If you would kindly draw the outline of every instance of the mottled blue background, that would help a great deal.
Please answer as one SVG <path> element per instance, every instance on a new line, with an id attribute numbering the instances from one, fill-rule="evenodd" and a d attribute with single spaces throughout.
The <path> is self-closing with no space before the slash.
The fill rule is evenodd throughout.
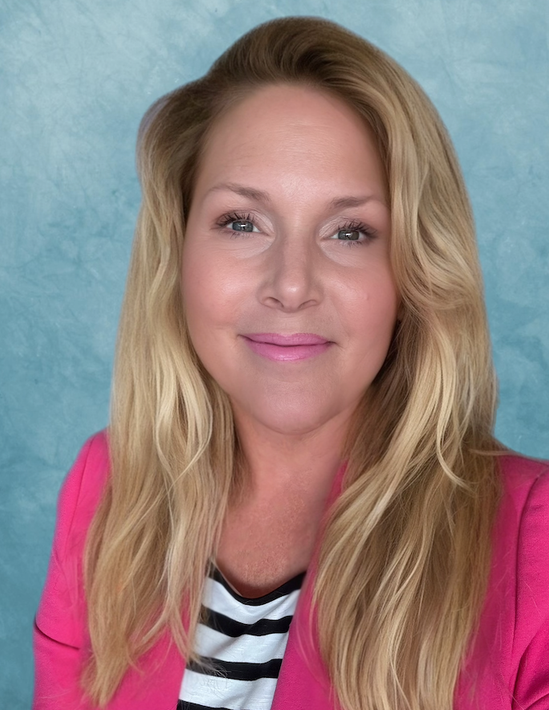
<path id="1" fill-rule="evenodd" d="M 46 569 L 53 528 L 56 496 L 63 477 L 85 437 L 106 425 L 113 346 L 139 195 L 134 168 L 134 144 L 138 121 L 149 104 L 160 95 L 203 73 L 221 51 L 252 25 L 273 17 L 295 13 L 296 3 L 285 0 L 177 0 L 0 0 L 0 340 L 0 505 L 2 512 L 0 523 L 0 707 L 17 710 L 29 707 L 32 687 L 31 627 Z M 352 28 L 393 55 L 420 81 L 439 109 L 456 144 L 475 208 L 501 396 L 497 433 L 506 444 L 534 456 L 549 456 L 549 289 L 548 242 L 549 212 L 549 3 L 538 0 L 377 0 L 373 2 L 300 0 L 300 13 L 325 16 Z"/>

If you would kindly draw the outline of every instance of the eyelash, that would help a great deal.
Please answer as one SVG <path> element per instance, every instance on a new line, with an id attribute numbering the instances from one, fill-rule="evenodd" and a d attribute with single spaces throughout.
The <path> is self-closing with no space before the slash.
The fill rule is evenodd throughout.
<path id="1" fill-rule="evenodd" d="M 231 212 L 226 214 L 222 215 L 216 223 L 217 227 L 223 228 L 227 227 L 231 223 L 237 221 L 249 221 L 253 223 L 254 221 L 251 215 L 242 213 Z M 243 234 L 246 235 L 251 233 L 245 232 L 234 231 L 230 238 L 234 238 Z"/>
<path id="2" fill-rule="evenodd" d="M 337 228 L 336 232 L 345 231 L 357 231 L 362 233 L 367 237 L 363 241 L 353 240 L 336 240 L 348 247 L 352 247 L 361 246 L 369 243 L 377 237 L 377 232 L 363 223 L 357 220 L 351 220 L 345 222 Z M 223 228 L 236 221 L 247 221 L 254 222 L 252 215 L 242 213 L 232 212 L 222 215 L 216 223 L 218 227 Z M 234 235 L 230 238 L 234 238 L 238 236 L 250 234 L 250 232 L 244 232 L 234 231 Z"/>
<path id="3" fill-rule="evenodd" d="M 377 232 L 372 228 L 357 220 L 351 220 L 342 224 L 336 231 L 357 231 L 363 233 L 366 238 L 362 241 L 354 240 L 337 240 L 350 247 L 368 244 L 377 237 Z"/>

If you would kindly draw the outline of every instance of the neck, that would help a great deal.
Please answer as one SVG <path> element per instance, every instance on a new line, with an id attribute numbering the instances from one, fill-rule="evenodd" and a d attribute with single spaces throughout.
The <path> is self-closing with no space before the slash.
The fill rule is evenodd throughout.
<path id="1" fill-rule="evenodd" d="M 335 476 L 341 463 L 345 437 L 348 430 L 348 416 L 331 421 L 313 431 L 291 434 L 271 430 L 256 421 L 252 422 L 235 411 L 235 420 L 245 464 L 244 487 L 240 503 L 251 504 L 271 500 L 290 495 L 300 498 L 313 508 L 323 509 Z"/>

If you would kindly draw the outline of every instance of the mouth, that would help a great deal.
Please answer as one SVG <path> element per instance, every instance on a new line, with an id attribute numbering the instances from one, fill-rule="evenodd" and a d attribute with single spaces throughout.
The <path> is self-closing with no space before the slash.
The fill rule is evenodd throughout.
<path id="1" fill-rule="evenodd" d="M 322 336 L 309 333 L 299 333 L 288 335 L 273 333 L 249 333 L 241 336 L 252 351 L 259 355 L 271 360 L 285 362 L 293 362 L 310 358 L 324 353 L 333 343 Z"/>

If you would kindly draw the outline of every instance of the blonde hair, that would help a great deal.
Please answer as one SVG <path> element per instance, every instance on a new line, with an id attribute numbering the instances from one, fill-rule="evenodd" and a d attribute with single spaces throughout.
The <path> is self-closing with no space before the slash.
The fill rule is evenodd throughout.
<path id="1" fill-rule="evenodd" d="M 83 682 L 92 700 L 103 707 L 129 668 L 168 626 L 183 655 L 191 658 L 206 566 L 215 551 L 231 491 L 245 482 L 230 405 L 225 394 L 204 370 L 194 351 L 185 326 L 180 287 L 181 251 L 196 170 L 209 131 L 222 111 L 245 94 L 272 83 L 300 83 L 333 93 L 362 116 L 377 142 L 389 185 L 392 221 L 391 259 L 403 306 L 387 359 L 356 412 L 344 455 L 349 461 L 342 494 L 335 504 L 324 531 L 314 591 L 320 648 L 339 702 L 346 710 L 450 710 L 457 677 L 477 621 L 485 592 L 490 559 L 490 532 L 499 496 L 492 435 L 496 390 L 471 210 L 457 161 L 443 124 L 425 94 L 400 66 L 365 40 L 326 20 L 302 17 L 278 19 L 252 29 L 223 54 L 204 77 L 165 96 L 145 116 L 140 133 L 138 157 L 143 196 L 120 325 L 113 389 L 110 431 L 111 478 L 88 538 L 85 575 L 92 654 Z"/>

